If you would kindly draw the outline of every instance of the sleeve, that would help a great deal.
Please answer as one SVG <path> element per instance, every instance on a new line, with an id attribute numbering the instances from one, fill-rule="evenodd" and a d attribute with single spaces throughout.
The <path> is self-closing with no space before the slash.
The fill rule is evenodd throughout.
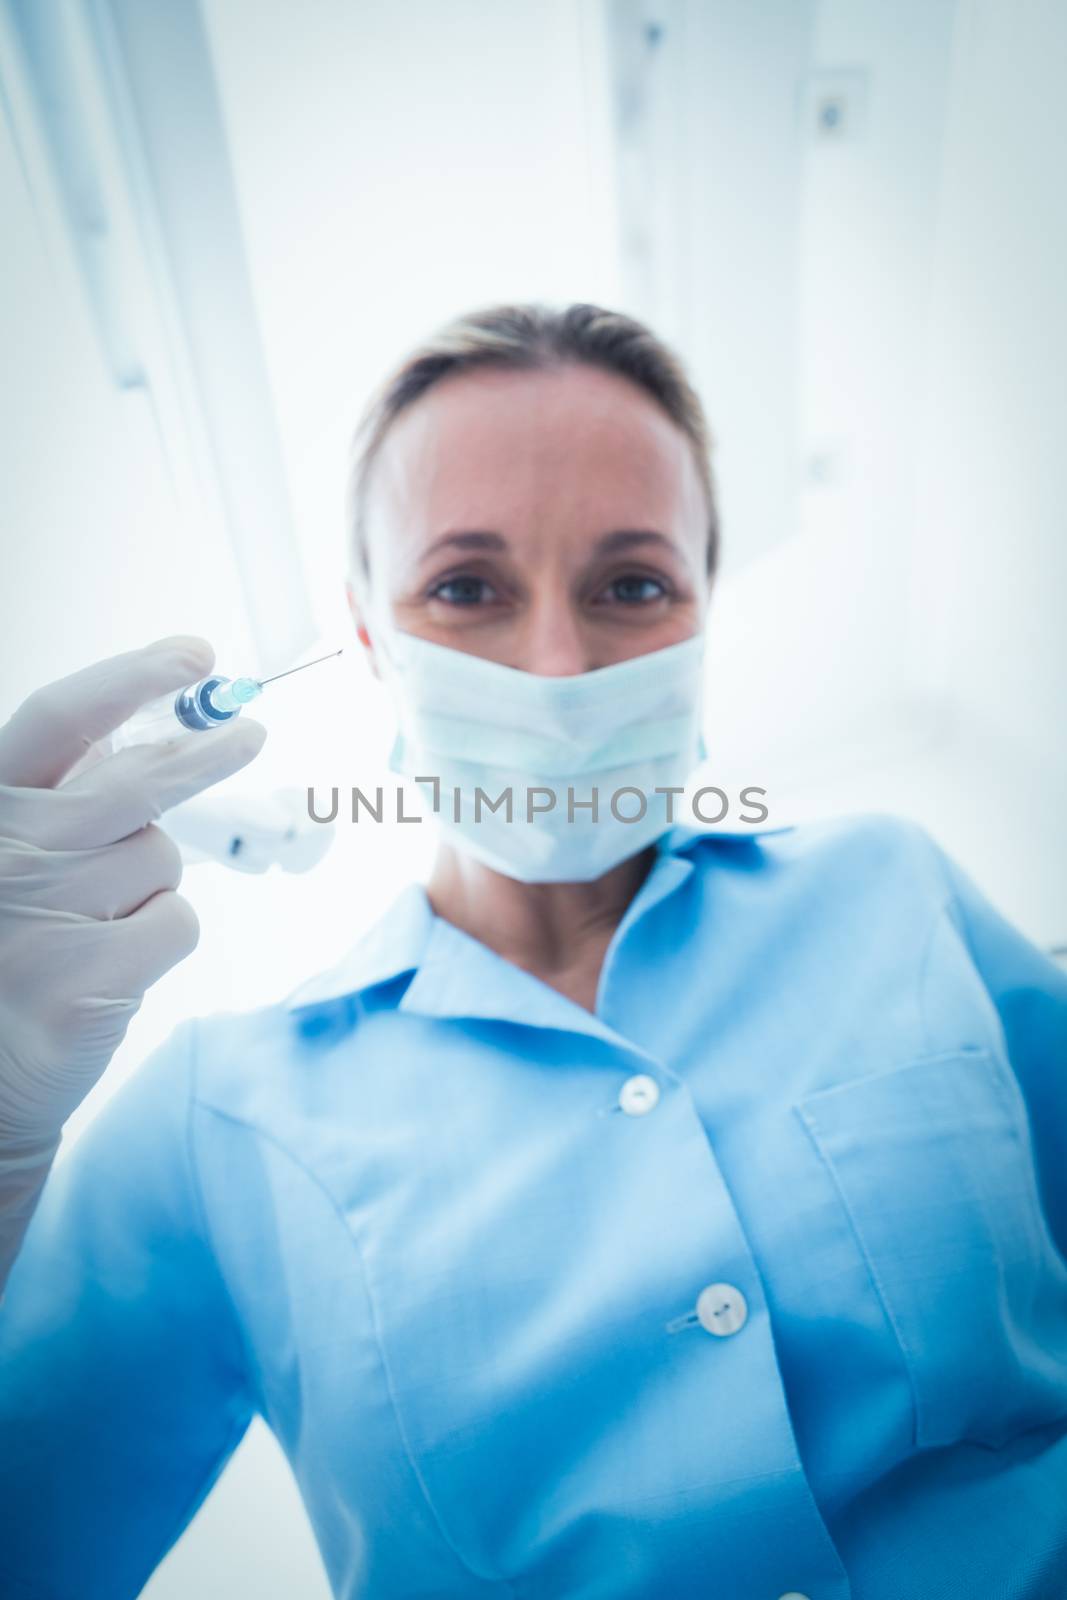
<path id="1" fill-rule="evenodd" d="M 0 1303 L 0 1592 L 14 1600 L 121 1600 L 136 1595 L 202 1503 L 246 1430 L 254 1408 L 242 1338 L 207 1238 L 190 1149 L 194 1021 L 181 1024 L 116 1093 L 51 1171 Z"/>
<path id="2" fill-rule="evenodd" d="M 1045 1211 L 1051 1231 L 1062 1253 L 1067 1257 L 1067 973 L 998 911 L 959 864 L 937 846 L 942 872 L 948 884 L 947 912 L 964 943 L 996 1011 L 1006 1053 L 1026 1102 Z"/>

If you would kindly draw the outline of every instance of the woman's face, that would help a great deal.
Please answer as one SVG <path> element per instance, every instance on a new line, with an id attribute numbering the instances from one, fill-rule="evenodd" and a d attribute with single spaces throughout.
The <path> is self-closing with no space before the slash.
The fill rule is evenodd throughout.
<path id="1" fill-rule="evenodd" d="M 466 373 L 438 384 L 397 419 L 387 435 L 374 466 L 366 513 L 372 606 L 387 604 L 396 629 L 542 676 L 579 674 L 679 642 L 702 629 L 708 600 L 706 565 L 708 509 L 689 440 L 651 398 L 622 378 L 587 366 L 573 365 L 552 371 Z M 349 593 L 357 630 L 377 673 L 364 616 Z"/>

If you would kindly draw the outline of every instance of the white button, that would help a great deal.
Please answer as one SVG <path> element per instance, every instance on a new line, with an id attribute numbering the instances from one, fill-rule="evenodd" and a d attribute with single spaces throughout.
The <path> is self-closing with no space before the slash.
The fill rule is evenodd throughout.
<path id="1" fill-rule="evenodd" d="M 809 1600 L 808 1596 L 798 1591 L 790 1591 L 779 1596 L 779 1600 Z"/>
<path id="2" fill-rule="evenodd" d="M 619 1093 L 618 1103 L 622 1110 L 628 1114 L 636 1116 L 645 1114 L 656 1106 L 660 1095 L 659 1086 L 654 1078 L 645 1074 L 637 1074 L 626 1080 Z"/>
<path id="3" fill-rule="evenodd" d="M 717 1283 L 706 1286 L 701 1292 L 696 1303 L 696 1312 L 701 1325 L 709 1332 L 721 1336 L 735 1333 L 743 1326 L 747 1317 L 747 1306 L 744 1296 L 737 1287 L 725 1283 Z"/>

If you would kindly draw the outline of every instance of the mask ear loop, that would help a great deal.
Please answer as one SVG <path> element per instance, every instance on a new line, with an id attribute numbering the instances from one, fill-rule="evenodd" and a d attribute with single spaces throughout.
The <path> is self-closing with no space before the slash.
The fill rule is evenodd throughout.
<path id="1" fill-rule="evenodd" d="M 399 669 L 392 653 L 387 644 L 396 632 L 390 620 L 386 617 L 378 600 L 374 600 L 368 608 L 365 623 L 374 651 L 379 654 L 388 670 L 382 672 L 383 679 L 398 676 Z"/>

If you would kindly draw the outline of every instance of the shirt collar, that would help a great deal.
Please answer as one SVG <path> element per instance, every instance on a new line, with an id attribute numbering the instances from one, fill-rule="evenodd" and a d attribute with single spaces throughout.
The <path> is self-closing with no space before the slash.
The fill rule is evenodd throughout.
<path id="1" fill-rule="evenodd" d="M 285 1010 L 296 1013 L 346 997 L 420 969 L 424 956 L 454 934 L 463 939 L 470 938 L 436 916 L 421 882 L 408 883 L 379 919 L 367 929 L 337 964 L 301 984 L 284 1002 Z M 656 860 L 623 917 L 627 924 L 684 880 L 692 870 L 692 856 L 701 845 L 718 840 L 753 839 L 753 829 L 735 832 L 676 824 L 656 840 Z"/>
<path id="2" fill-rule="evenodd" d="M 435 916 L 422 883 L 414 882 L 407 885 L 378 920 L 362 933 L 355 943 L 334 966 L 302 983 L 285 1001 L 285 1008 L 291 1012 L 319 1005 L 363 990 L 417 968 L 432 930 Z"/>

